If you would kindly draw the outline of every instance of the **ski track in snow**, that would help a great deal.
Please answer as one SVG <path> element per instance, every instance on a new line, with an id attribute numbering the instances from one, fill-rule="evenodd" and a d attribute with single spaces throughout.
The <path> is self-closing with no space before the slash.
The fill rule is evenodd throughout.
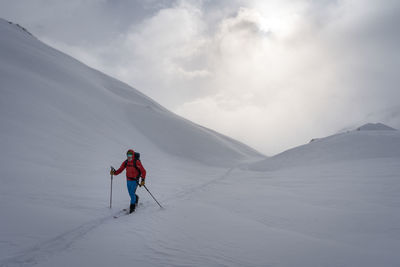
<path id="1" fill-rule="evenodd" d="M 0 261 L 0 267 L 30 266 L 36 265 L 57 253 L 59 253 L 69 248 L 72 244 L 81 239 L 90 232 L 110 220 L 115 220 L 115 216 L 120 217 L 122 211 L 119 211 L 114 214 L 93 220 L 83 224 L 78 227 L 65 232 L 55 237 L 35 245 L 34 246 L 19 253 L 12 257 Z M 162 202 L 166 203 L 182 198 L 197 191 L 201 190 L 217 182 L 227 178 L 236 167 L 233 167 L 229 169 L 222 175 L 214 179 L 208 181 L 200 185 L 187 189 L 176 195 L 166 199 Z"/>
<path id="2" fill-rule="evenodd" d="M 109 220 L 114 220 L 113 216 L 118 215 L 122 212 L 118 211 L 117 213 L 93 220 L 83 224 L 78 227 L 71 230 L 65 232 L 57 236 L 46 241 L 40 243 L 26 250 L 25 250 L 10 258 L 2 260 L 0 263 L 0 267 L 29 266 L 33 266 L 55 254 L 69 248 L 72 244 L 82 238 L 88 233 Z"/>

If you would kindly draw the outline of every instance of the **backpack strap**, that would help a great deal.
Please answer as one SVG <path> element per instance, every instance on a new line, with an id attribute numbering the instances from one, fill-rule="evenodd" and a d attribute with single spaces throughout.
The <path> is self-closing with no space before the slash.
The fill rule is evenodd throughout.
<path id="1" fill-rule="evenodd" d="M 139 159 L 135 158 L 133 159 L 134 165 L 134 166 L 136 169 L 138 173 L 138 176 L 134 179 L 139 179 L 141 176 L 141 172 L 139 168 L 137 166 L 137 160 Z M 126 169 L 128 162 L 128 160 L 125 160 L 124 165 Z"/>
<path id="2" fill-rule="evenodd" d="M 135 178 L 138 179 L 141 177 L 141 172 L 139 168 L 137 166 L 137 160 L 139 160 L 135 158 L 134 161 L 134 166 L 136 169 L 138 173 L 138 176 Z"/>

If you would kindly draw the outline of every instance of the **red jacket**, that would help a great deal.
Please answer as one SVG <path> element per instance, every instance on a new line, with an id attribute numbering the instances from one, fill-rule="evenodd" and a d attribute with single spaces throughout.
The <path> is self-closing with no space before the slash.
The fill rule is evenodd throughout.
<path id="1" fill-rule="evenodd" d="M 134 159 L 130 160 L 132 161 L 127 160 L 123 162 L 118 170 L 116 170 L 115 175 L 121 174 L 120 173 L 126 168 L 126 176 L 128 180 L 134 180 L 138 179 L 138 174 L 139 176 L 138 170 L 135 168 L 134 163 Z M 140 160 L 136 160 L 136 165 L 140 171 L 140 172 L 142 179 L 145 179 L 146 175 L 146 171 L 142 165 Z"/>

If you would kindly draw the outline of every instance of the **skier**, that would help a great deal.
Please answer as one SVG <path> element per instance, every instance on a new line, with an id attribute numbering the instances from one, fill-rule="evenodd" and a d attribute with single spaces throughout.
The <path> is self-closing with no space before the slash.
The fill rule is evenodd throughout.
<path id="1" fill-rule="evenodd" d="M 118 170 L 112 169 L 110 172 L 111 175 L 119 175 L 126 167 L 127 186 L 129 194 L 131 199 L 129 213 L 134 212 L 139 199 L 138 195 L 135 194 L 138 185 L 143 187 L 145 184 L 146 171 L 142 165 L 138 155 L 140 154 L 136 153 L 130 148 L 127 152 L 127 159 L 123 162 Z M 141 176 L 141 182 L 138 181 Z"/>

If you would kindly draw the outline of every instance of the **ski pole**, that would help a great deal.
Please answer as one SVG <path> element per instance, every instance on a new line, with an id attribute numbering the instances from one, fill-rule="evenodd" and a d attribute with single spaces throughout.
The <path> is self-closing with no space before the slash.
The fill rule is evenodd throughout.
<path id="1" fill-rule="evenodd" d="M 143 184 L 144 187 L 156 202 L 160 207 L 160 208 L 164 209 L 163 208 L 160 203 L 159 203 L 148 189 L 145 184 L 144 186 Z"/>
<path id="2" fill-rule="evenodd" d="M 110 195 L 110 210 L 112 207 L 112 189 L 113 175 L 113 171 L 115 170 L 111 165 L 111 172 L 112 170 L 111 176 L 111 180 Z"/>

